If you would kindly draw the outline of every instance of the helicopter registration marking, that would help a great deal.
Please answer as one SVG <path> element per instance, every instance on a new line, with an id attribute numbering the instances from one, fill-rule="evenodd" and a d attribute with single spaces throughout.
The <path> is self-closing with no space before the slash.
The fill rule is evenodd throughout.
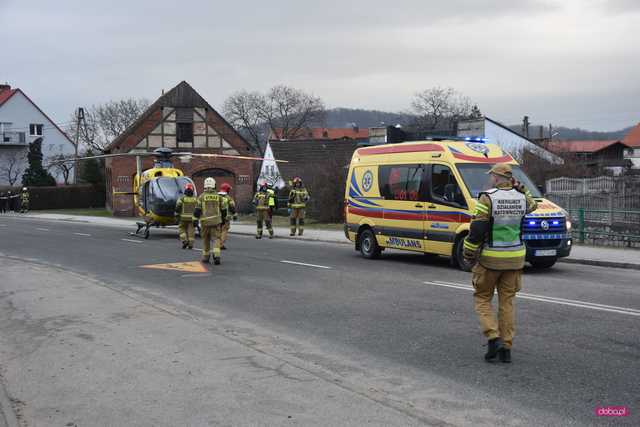
<path id="1" fill-rule="evenodd" d="M 177 262 L 175 263 L 168 263 L 158 264 L 142 265 L 141 268 L 154 269 L 169 270 L 192 273 L 206 273 L 209 271 L 199 262 Z"/>

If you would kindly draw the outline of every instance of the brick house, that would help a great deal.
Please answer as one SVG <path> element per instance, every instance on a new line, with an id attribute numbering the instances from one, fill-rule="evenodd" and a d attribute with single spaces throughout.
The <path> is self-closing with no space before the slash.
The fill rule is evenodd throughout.
<path id="1" fill-rule="evenodd" d="M 544 144 L 545 148 L 561 156 L 571 156 L 573 160 L 581 163 L 590 168 L 605 169 L 609 170 L 617 174 L 621 173 L 632 166 L 632 161 L 626 157 L 633 147 L 622 141 L 614 140 L 574 140 L 560 141 L 554 140 Z"/>
<path id="2" fill-rule="evenodd" d="M 622 142 L 630 147 L 626 154 L 625 158 L 629 159 L 633 164 L 633 168 L 640 169 L 640 123 L 639 123 L 631 129 L 625 136 Z"/>
<path id="3" fill-rule="evenodd" d="M 124 133 L 119 136 L 107 147 L 106 154 L 151 151 L 160 147 L 166 147 L 176 151 L 237 155 L 252 155 L 249 143 L 184 80 L 172 89 L 165 93 L 146 110 Z M 188 162 L 183 162 L 177 158 L 173 158 L 174 165 L 194 180 L 199 194 L 203 189 L 203 182 L 206 177 L 215 177 L 219 187 L 224 181 L 234 186 L 233 194 L 241 211 L 248 211 L 253 193 L 254 171 L 254 162 L 249 160 L 231 159 L 193 158 Z M 136 164 L 135 157 L 115 157 L 105 159 L 105 172 L 107 192 L 106 206 L 117 216 L 134 216 L 133 198 L 129 196 L 113 196 L 114 191 L 132 192 L 133 179 L 136 173 Z M 142 169 L 152 168 L 153 158 L 143 158 Z"/>

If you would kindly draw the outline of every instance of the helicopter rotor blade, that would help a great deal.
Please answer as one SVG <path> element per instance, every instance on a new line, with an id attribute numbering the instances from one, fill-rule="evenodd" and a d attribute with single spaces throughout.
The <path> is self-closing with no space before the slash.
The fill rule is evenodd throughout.
<path id="1" fill-rule="evenodd" d="M 264 158 L 247 156 L 231 155 L 218 154 L 200 153 L 179 152 L 177 153 L 172 153 L 173 156 L 184 157 L 186 158 L 191 157 L 219 158 L 227 158 L 247 160 L 257 161 L 261 161 L 265 160 Z M 288 161 L 282 160 L 276 160 L 276 162 L 283 163 L 288 163 Z"/>
<path id="2" fill-rule="evenodd" d="M 129 152 L 127 153 L 105 154 L 101 155 L 89 156 L 75 158 L 71 157 L 64 159 L 53 159 L 47 163 L 50 165 L 53 164 L 70 163 L 68 162 L 82 161 L 86 160 L 107 158 L 122 157 L 136 157 L 140 156 L 144 157 L 149 156 L 154 156 L 154 153 L 146 152 L 141 152 L 133 153 Z"/>

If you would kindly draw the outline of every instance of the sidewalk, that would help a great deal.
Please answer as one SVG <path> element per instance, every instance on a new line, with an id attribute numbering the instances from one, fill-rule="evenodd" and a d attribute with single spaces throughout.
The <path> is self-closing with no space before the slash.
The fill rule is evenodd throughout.
<path id="1" fill-rule="evenodd" d="M 571 255 L 567 258 L 563 258 L 558 261 L 563 262 L 608 267 L 634 269 L 640 270 L 640 250 L 602 247 L 597 247 L 576 245 L 572 249 Z M 130 227 L 134 232 L 136 220 L 131 218 L 112 218 L 68 215 L 62 214 L 46 214 L 30 213 L 29 217 L 94 224 L 113 227 Z M 353 244 L 345 238 L 344 232 L 335 230 L 305 229 L 304 236 L 289 237 L 289 228 L 283 227 L 275 227 L 274 230 L 277 238 L 345 244 Z M 231 234 L 250 235 L 255 235 L 255 224 L 233 223 L 231 229 Z"/>

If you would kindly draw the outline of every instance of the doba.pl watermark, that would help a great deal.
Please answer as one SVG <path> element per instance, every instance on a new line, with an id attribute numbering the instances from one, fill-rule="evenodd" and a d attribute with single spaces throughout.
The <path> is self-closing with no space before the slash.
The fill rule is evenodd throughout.
<path id="1" fill-rule="evenodd" d="M 629 416 L 629 408 L 624 406 L 606 406 L 604 407 L 596 407 L 595 411 L 595 415 L 599 417 L 624 417 Z"/>

